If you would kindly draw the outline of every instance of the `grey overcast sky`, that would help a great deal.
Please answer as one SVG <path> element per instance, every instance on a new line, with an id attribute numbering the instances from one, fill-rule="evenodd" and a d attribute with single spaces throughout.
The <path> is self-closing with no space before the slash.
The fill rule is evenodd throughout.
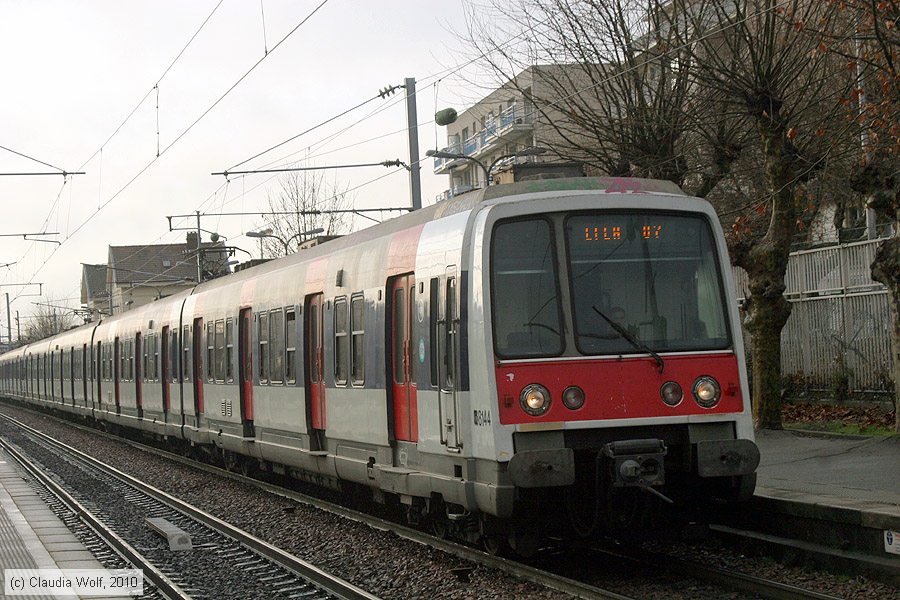
<path id="1" fill-rule="evenodd" d="M 272 47 L 320 4 L 321 0 L 222 0 L 161 0 L 0 0 L 0 53 L 5 61 L 0 99 L 0 144 L 64 169 L 87 171 L 63 184 L 63 177 L 0 177 L 0 233 L 58 231 L 63 245 L 24 242 L 20 239 L 0 238 L 0 263 L 19 262 L 0 271 L 0 284 L 44 281 L 44 296 L 77 307 L 82 263 L 106 263 L 108 245 L 171 243 L 183 240 L 184 232 L 169 233 L 165 216 L 202 210 L 260 210 L 278 181 L 259 174 L 231 181 L 226 190 L 223 178 L 209 175 L 227 168 L 376 94 L 380 88 L 414 76 L 419 82 L 420 152 L 446 143 L 446 132 L 430 123 L 436 106 L 457 106 L 473 96 L 464 83 L 473 67 L 435 85 L 436 75 L 470 57 L 451 31 L 465 28 L 461 0 L 329 0 L 276 50 Z M 291 160 L 307 157 L 313 165 L 343 164 L 408 158 L 405 108 L 401 94 L 372 104 L 249 164 L 257 167 L 289 155 Z M 344 186 L 364 186 L 354 193 L 356 208 L 409 205 L 408 175 L 379 167 L 332 172 Z M 260 222 L 253 218 L 204 219 L 203 228 L 215 230 L 251 251 L 257 247 L 242 234 Z M 101 145 L 147 93 L 214 8 L 208 23 L 164 78 L 154 90 L 100 153 Z M 422 160 L 423 198 L 426 204 L 447 187 L 446 177 L 434 176 L 431 160 Z M 49 170 L 43 166 L 0 150 L 0 172 Z M 171 143 L 267 52 L 266 59 L 179 141 Z M 16 299 L 12 308 L 24 315 L 33 312 L 33 297 Z M 120 192 L 157 154 L 157 117 L 162 156 Z M 323 144 L 325 139 L 367 116 L 365 120 Z M 22 287 L 0 287 L 15 299 Z"/>

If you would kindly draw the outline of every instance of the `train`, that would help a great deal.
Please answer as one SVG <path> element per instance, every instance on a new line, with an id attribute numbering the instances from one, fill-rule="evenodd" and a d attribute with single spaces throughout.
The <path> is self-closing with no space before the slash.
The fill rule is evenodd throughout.
<path id="1" fill-rule="evenodd" d="M 111 429 L 139 432 L 171 446 L 214 457 L 233 470 L 269 471 L 337 490 L 352 490 L 403 509 L 411 522 L 482 544 L 492 552 L 511 547 L 522 553 L 561 526 L 581 537 L 618 526 L 629 530 L 663 505 L 693 506 L 741 502 L 753 495 L 760 452 L 755 444 L 740 323 L 725 238 L 713 207 L 669 182 L 634 178 L 571 178 L 498 184 L 451 198 L 407 214 L 13 350 L 0 356 L 0 392 L 5 398 L 68 413 Z"/>

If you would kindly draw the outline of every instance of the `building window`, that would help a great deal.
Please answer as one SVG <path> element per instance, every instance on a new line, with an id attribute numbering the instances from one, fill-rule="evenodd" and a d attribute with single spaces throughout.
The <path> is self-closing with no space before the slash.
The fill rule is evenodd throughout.
<path id="1" fill-rule="evenodd" d="M 259 356 L 259 381 L 261 384 L 268 383 L 268 344 L 269 334 L 268 315 L 265 313 L 260 313 L 258 321 L 258 334 Z"/>
<path id="2" fill-rule="evenodd" d="M 284 315 L 281 308 L 270 312 L 270 346 L 269 350 L 271 363 L 270 368 L 270 381 L 274 384 L 280 384 L 284 382 L 285 362 L 285 338 Z"/>
<path id="3" fill-rule="evenodd" d="M 365 378 L 365 347 L 364 343 L 365 325 L 365 304 L 363 295 L 359 294 L 351 297 L 351 367 L 352 383 L 355 385 L 363 385 Z"/>
<path id="4" fill-rule="evenodd" d="M 334 305 L 334 361 L 335 359 L 334 369 L 335 383 L 339 385 L 346 385 L 348 379 L 349 339 L 348 316 L 348 305 L 346 297 L 335 298 Z"/>
<path id="5" fill-rule="evenodd" d="M 294 384 L 296 381 L 296 350 L 297 340 L 296 317 L 294 309 L 288 309 L 286 313 L 286 336 L 285 340 L 286 348 L 286 380 L 288 384 Z"/>

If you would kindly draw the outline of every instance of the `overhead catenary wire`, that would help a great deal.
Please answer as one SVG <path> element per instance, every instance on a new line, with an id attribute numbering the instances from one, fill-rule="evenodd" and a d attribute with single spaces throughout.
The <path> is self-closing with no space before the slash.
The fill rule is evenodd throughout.
<path id="1" fill-rule="evenodd" d="M 74 229 L 71 233 L 43 262 L 31 275 L 32 279 L 39 274 L 63 244 L 76 235 L 85 227 L 105 208 L 124 192 L 154 164 L 183 138 L 263 62 L 317 13 L 330 0 L 322 0 L 272 47 L 269 53 L 259 59 L 245 72 L 186 128 L 174 139 L 160 151 L 159 156 L 154 157 Z"/>

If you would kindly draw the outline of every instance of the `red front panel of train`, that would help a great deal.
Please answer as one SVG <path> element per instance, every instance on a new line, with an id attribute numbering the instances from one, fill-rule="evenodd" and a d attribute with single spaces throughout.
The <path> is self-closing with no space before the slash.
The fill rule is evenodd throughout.
<path id="1" fill-rule="evenodd" d="M 496 366 L 496 375 L 501 424 L 626 419 L 743 412 L 743 404 L 737 361 L 733 355 L 666 356 L 664 373 L 660 374 L 655 361 L 650 358 L 561 360 L 541 362 L 506 363 Z M 522 410 L 519 398 L 524 387 L 530 384 L 541 384 L 549 390 L 552 399 L 549 411 L 539 417 L 530 416 Z M 694 400 L 692 390 L 695 380 L 703 375 L 715 378 L 721 387 L 721 401 L 711 409 L 702 408 Z M 675 381 L 683 388 L 684 396 L 679 405 L 672 407 L 662 402 L 660 387 L 667 381 Z M 574 384 L 585 392 L 586 402 L 578 411 L 567 408 L 562 401 L 563 391 Z"/>

